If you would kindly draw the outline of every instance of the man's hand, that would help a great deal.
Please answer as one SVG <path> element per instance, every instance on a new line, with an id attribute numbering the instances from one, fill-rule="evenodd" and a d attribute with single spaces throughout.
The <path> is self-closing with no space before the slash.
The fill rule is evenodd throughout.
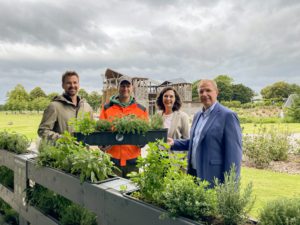
<path id="1" fill-rule="evenodd" d="M 113 146 L 109 145 L 101 145 L 103 146 L 98 146 L 98 147 L 101 151 L 105 152 Z"/>
<path id="2" fill-rule="evenodd" d="M 167 138 L 167 144 L 170 144 L 168 145 L 173 146 L 174 144 L 174 140 L 171 138 Z"/>

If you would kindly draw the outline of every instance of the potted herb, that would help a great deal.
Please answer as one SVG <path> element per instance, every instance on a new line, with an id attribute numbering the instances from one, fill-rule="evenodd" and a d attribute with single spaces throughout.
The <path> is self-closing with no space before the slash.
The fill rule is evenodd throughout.
<path id="1" fill-rule="evenodd" d="M 229 225 L 235 225 L 256 224 L 251 222 L 247 215 L 253 205 L 254 200 L 252 197 L 252 186 L 250 183 L 243 191 L 240 185 L 240 180 L 235 180 L 236 176 L 234 167 L 231 168 L 230 173 L 225 173 L 225 183 L 220 183 L 215 180 L 215 188 L 209 188 L 209 183 L 184 173 L 182 169 L 185 165 L 185 160 L 176 154 L 169 154 L 168 151 L 169 146 L 161 141 L 148 144 L 148 153 L 146 157 L 138 159 L 138 165 L 141 169 L 138 173 L 134 172 L 130 174 L 131 179 L 139 188 L 137 191 L 124 194 L 129 198 L 134 199 L 142 204 L 148 204 L 148 207 L 159 207 L 162 217 L 180 218 L 180 220 L 190 221 L 194 224 Z"/>
<path id="2" fill-rule="evenodd" d="M 150 142 L 152 142 L 158 139 L 167 139 L 167 129 L 162 129 L 162 119 L 157 116 L 152 117 L 150 122 L 143 119 L 139 118 L 134 115 L 127 115 L 127 116 L 116 118 L 111 122 L 105 120 L 91 121 L 89 117 L 85 116 L 82 118 L 76 119 L 71 122 L 76 132 L 74 134 L 78 141 L 82 141 L 87 144 L 92 145 L 124 145 L 128 144 L 133 145 L 144 145 Z"/>

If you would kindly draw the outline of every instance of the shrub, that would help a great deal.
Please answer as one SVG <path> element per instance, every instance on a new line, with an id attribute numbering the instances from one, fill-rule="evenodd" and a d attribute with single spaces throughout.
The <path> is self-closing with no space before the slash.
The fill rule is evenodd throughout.
<path id="1" fill-rule="evenodd" d="M 288 107 L 287 113 L 288 117 L 290 117 L 293 122 L 300 122 L 300 95 L 299 95 L 295 97 L 292 105 L 289 109 Z"/>
<path id="2" fill-rule="evenodd" d="M 244 154 L 250 162 L 250 163 L 254 164 L 255 167 L 260 169 L 265 168 L 270 164 L 271 160 L 270 154 L 267 148 L 268 143 L 267 139 L 263 136 L 259 135 L 260 136 L 244 136 L 243 139 L 243 148 Z"/>
<path id="3" fill-rule="evenodd" d="M 225 106 L 231 108 L 237 108 L 241 107 L 241 102 L 239 101 L 222 101 L 221 103 Z"/>
<path id="4" fill-rule="evenodd" d="M 191 219 L 195 220 L 199 220 L 206 221 L 211 217 L 215 216 L 216 210 L 216 197 L 214 189 L 208 189 L 209 183 L 205 181 L 201 182 L 200 179 L 183 173 L 179 173 L 176 175 L 173 173 L 169 173 L 164 182 L 164 189 L 162 193 L 162 203 L 163 205 L 172 217 L 180 216 L 184 216 Z"/>
<path id="5" fill-rule="evenodd" d="M 219 181 L 215 179 L 215 188 L 217 199 L 217 211 L 222 220 L 224 225 L 236 225 L 243 224 L 248 218 L 248 214 L 253 206 L 254 202 L 254 198 L 252 196 L 252 183 L 249 183 L 242 194 L 241 189 L 241 185 L 240 178 L 236 178 L 235 168 L 232 165 L 230 172 L 224 174 L 224 183 L 219 183 Z"/>
<path id="6" fill-rule="evenodd" d="M 258 168 L 263 168 L 267 167 L 272 160 L 277 161 L 283 161 L 287 159 L 289 150 L 291 146 L 289 142 L 289 133 L 280 131 L 275 126 L 268 130 L 264 127 L 260 125 L 258 128 L 258 132 L 255 131 L 256 135 L 248 135 L 244 136 L 243 141 L 243 145 L 244 153 L 248 160 L 252 163 Z"/>
<path id="7" fill-rule="evenodd" d="M 0 149 L 4 149 L 15 153 L 18 154 L 26 153 L 28 148 L 30 144 L 30 142 L 29 140 L 25 135 L 16 133 L 9 133 L 5 131 L 1 131 L 3 132 L 0 132 Z"/>
<path id="8" fill-rule="evenodd" d="M 283 198 L 284 199 L 279 199 L 271 202 L 266 205 L 261 211 L 259 215 L 259 220 L 261 225 L 279 224 L 282 225 L 299 225 L 300 223 L 300 198 L 289 199 Z"/>

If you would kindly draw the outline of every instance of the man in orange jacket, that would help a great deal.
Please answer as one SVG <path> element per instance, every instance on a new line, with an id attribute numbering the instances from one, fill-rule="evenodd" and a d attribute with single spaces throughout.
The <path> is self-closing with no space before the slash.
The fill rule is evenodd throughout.
<path id="1" fill-rule="evenodd" d="M 119 81 L 118 91 L 118 95 L 111 97 L 109 102 L 104 105 L 102 110 L 100 114 L 100 119 L 103 119 L 111 121 L 117 117 L 121 117 L 126 115 L 133 114 L 140 118 L 148 119 L 148 114 L 145 107 L 141 105 L 136 102 L 134 97 L 131 96 L 133 91 L 132 81 L 130 77 L 122 76 Z M 141 151 L 140 147 L 132 145 L 116 145 L 110 147 L 106 152 L 111 155 L 111 159 L 120 170 L 122 172 L 116 172 L 116 174 L 122 177 L 127 178 L 127 174 L 133 171 L 138 171 L 138 168 L 136 166 L 136 161 L 137 157 L 141 155 Z"/>

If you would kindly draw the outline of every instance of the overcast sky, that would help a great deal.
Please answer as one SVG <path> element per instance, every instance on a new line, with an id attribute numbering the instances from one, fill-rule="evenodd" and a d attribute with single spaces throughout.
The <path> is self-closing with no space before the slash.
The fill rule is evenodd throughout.
<path id="1" fill-rule="evenodd" d="M 266 1 L 256 0 L 160 0 L 60 0 L 0 0 L 0 104 L 4 103 L 7 92 L 20 83 L 29 91 L 39 85 L 46 93 L 55 92 L 62 92 L 60 80 L 63 72 L 68 69 L 77 71 L 81 75 L 80 86 L 88 91 L 102 91 L 102 75 L 108 67 L 131 76 L 141 76 L 159 80 L 165 80 L 181 77 L 191 82 L 203 78 L 213 78 L 221 74 L 226 74 L 232 77 L 235 83 L 243 83 L 257 92 L 262 88 L 277 81 L 283 81 L 300 84 L 300 0 L 270 0 Z"/>

